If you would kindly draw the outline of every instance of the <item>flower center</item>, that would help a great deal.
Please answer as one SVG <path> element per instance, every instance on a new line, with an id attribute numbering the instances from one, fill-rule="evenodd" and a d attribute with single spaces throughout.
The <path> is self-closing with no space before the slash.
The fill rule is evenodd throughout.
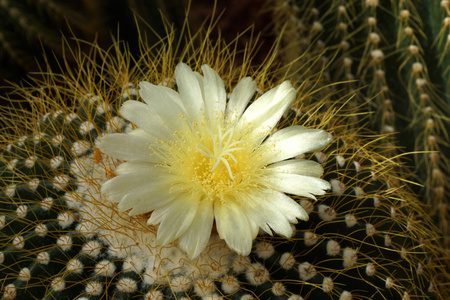
<path id="1" fill-rule="evenodd" d="M 230 158 L 235 164 L 239 164 L 232 152 L 244 149 L 243 147 L 238 147 L 239 144 L 242 144 L 242 141 L 232 141 L 233 131 L 232 129 L 228 129 L 223 135 L 221 126 L 219 126 L 217 135 L 212 136 L 212 149 L 210 149 L 204 145 L 200 143 L 198 145 L 195 149 L 206 157 L 211 159 L 215 163 L 209 172 L 213 173 L 221 163 L 226 167 L 229 176 L 231 180 L 234 180 L 233 172 L 232 172 L 229 160 Z"/>
<path id="2" fill-rule="evenodd" d="M 200 193 L 211 200 L 218 199 L 223 199 L 227 193 L 237 189 L 245 189 L 254 175 L 256 167 L 250 143 L 236 134 L 234 127 L 227 128 L 214 122 L 215 127 L 209 125 L 201 124 L 187 130 L 181 142 L 177 147 L 172 148 L 177 150 L 173 157 L 177 159 L 170 163 L 170 167 L 174 173 L 179 175 L 176 185 L 193 193 Z"/>

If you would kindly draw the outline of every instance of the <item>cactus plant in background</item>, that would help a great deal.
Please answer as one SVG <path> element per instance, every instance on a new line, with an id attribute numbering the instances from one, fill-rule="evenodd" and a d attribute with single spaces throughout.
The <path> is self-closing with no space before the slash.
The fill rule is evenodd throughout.
<path id="1" fill-rule="evenodd" d="M 321 10 L 330 11 L 334 6 L 314 8 L 314 6 L 298 6 L 296 24 L 285 28 L 286 35 L 294 34 L 300 43 L 283 44 L 259 66 L 251 66 L 252 49 L 248 49 L 241 66 L 234 66 L 235 46 L 222 43 L 188 36 L 188 47 L 179 52 L 170 30 L 167 38 L 153 48 L 142 51 L 132 67 L 130 54 L 117 44 L 113 54 L 94 46 L 90 56 L 78 56 L 73 59 L 81 66 L 79 72 L 52 71 L 45 77 L 35 80 L 32 88 L 17 88 L 16 93 L 31 104 L 32 113 L 21 115 L 15 111 L 6 116 L 17 128 L 16 136 L 3 136 L 3 141 L 8 143 L 2 154 L 0 168 L 0 281 L 3 299 L 216 299 L 432 299 L 449 297 L 448 281 L 450 277 L 443 264 L 444 250 L 437 242 L 440 236 L 425 207 L 413 192 L 409 177 L 395 155 L 396 137 L 383 132 L 375 133 L 366 127 L 377 124 L 370 113 L 376 105 L 357 102 L 364 96 L 378 95 L 371 70 L 380 63 L 377 49 L 356 48 L 377 61 L 366 60 L 364 67 L 353 69 L 355 57 L 341 57 L 341 53 L 353 49 L 340 41 L 340 52 L 331 52 L 338 35 L 325 35 L 331 39 L 323 42 L 316 36 L 329 25 L 321 19 Z M 163 246 L 156 243 L 157 227 L 146 225 L 147 215 L 130 216 L 100 194 L 100 186 L 113 176 L 119 161 L 101 152 L 98 146 L 99 139 L 109 133 L 128 132 L 136 127 L 124 119 L 117 112 L 126 100 L 142 101 L 136 88 L 138 82 L 145 81 L 177 89 L 174 73 L 178 61 L 184 61 L 193 69 L 201 72 L 200 65 L 207 64 L 219 74 L 229 95 L 244 76 L 251 76 L 258 86 L 253 100 L 288 78 L 296 89 L 296 100 L 276 129 L 297 125 L 326 130 L 334 135 L 331 144 L 320 152 L 307 154 L 302 158 L 315 160 L 323 166 L 325 178 L 333 189 L 315 201 L 292 195 L 309 215 L 309 220 L 293 225 L 294 232 L 291 238 L 261 234 L 255 239 L 249 256 L 240 256 L 228 248 L 214 230 L 206 248 L 195 259 L 189 259 L 179 248 L 176 241 Z M 276 7 L 276 12 L 286 17 L 292 10 L 286 3 Z M 279 59 L 292 57 L 290 53 L 297 53 L 291 63 L 283 64 Z M 67 107 L 67 99 L 78 99 L 77 107 Z M 358 78 L 363 81 L 334 83 L 341 79 Z M 369 6 L 362 6 L 366 13 L 376 11 Z M 350 5 L 347 10 L 362 18 Z M 339 69 L 338 62 L 346 63 Z"/>
<path id="2" fill-rule="evenodd" d="M 102 48 L 107 48 L 112 44 L 111 33 L 116 33 L 119 27 L 122 40 L 130 41 L 132 50 L 137 49 L 137 35 L 136 24 L 132 13 L 138 10 L 142 19 L 138 19 L 139 30 L 144 31 L 152 42 L 156 42 L 158 34 L 164 35 L 164 26 L 159 13 L 163 13 L 167 20 L 179 26 L 184 13 L 182 3 L 175 1 L 168 3 L 156 3 L 152 1 L 130 0 L 120 0 L 111 5 L 110 1 L 101 0 L 68 2 L 49 0 L 14 1 L 10 0 L 1 0 L 0 5 L 0 15 L 2 16 L 0 24 L 0 61 L 3 67 L 0 74 L 1 79 L 13 80 L 24 75 L 28 72 L 34 72 L 39 71 L 38 63 L 45 63 L 41 52 L 45 51 L 50 55 L 46 58 L 52 61 L 53 55 L 59 58 L 63 58 L 65 49 L 61 40 L 62 34 L 69 39 L 69 46 L 75 46 L 69 37 L 73 35 L 80 39 L 90 42 L 96 41 Z M 154 35 L 143 26 L 144 21 L 155 29 Z M 80 50 L 88 50 L 87 46 Z"/>
<path id="3" fill-rule="evenodd" d="M 404 166 L 412 170 L 410 180 L 419 182 L 422 186 L 414 189 L 420 194 L 428 212 L 433 218 L 443 232 L 443 242 L 446 248 L 450 247 L 449 192 L 450 150 L 449 146 L 450 74 L 450 1 L 382 1 L 376 0 L 354 1 L 302 1 L 282 2 L 273 8 L 279 13 L 278 18 L 289 20 L 286 48 L 290 47 L 284 58 L 288 61 L 294 59 L 298 52 L 313 56 L 323 52 L 322 60 L 326 68 L 323 74 L 323 84 L 347 81 L 342 85 L 330 89 L 343 93 L 352 93 L 356 95 L 348 105 L 358 106 L 360 113 L 366 112 L 367 126 L 376 132 L 389 134 L 390 137 L 382 141 L 391 152 L 390 157 L 409 151 L 409 162 Z M 323 93 L 330 92 L 328 87 Z M 318 68 L 310 71 L 317 72 Z"/>

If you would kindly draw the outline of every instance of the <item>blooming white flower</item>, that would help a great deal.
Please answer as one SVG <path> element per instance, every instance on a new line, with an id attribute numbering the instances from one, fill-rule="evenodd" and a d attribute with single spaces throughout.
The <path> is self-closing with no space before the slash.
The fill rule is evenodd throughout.
<path id="1" fill-rule="evenodd" d="M 147 224 L 158 225 L 157 240 L 162 246 L 179 238 L 179 247 L 193 259 L 207 246 L 215 222 L 220 239 L 224 239 L 230 248 L 242 255 L 248 255 L 260 228 L 269 234 L 273 231 L 288 238 L 294 233 L 290 223 L 297 223 L 297 219 L 308 220 L 308 214 L 299 204 L 284 193 L 316 199 L 313 195 L 323 195 L 330 186 L 328 182 L 319 178 L 324 173 L 320 163 L 293 157 L 325 147 L 331 140 L 329 134 L 322 130 L 293 126 L 273 132 L 274 127 L 295 99 L 295 90 L 288 81 L 272 89 L 248 105 L 256 90 L 256 83 L 248 77 L 243 79 L 237 84 L 228 101 L 223 81 L 215 71 L 206 65 L 202 66 L 203 76 L 193 71 L 184 63 L 180 63 L 174 70 L 179 93 L 167 87 L 141 82 L 139 92 L 145 103 L 131 100 L 124 102 L 119 114 L 139 127 L 127 134 L 121 133 L 108 134 L 103 137 L 99 146 L 101 151 L 113 157 L 126 161 L 115 169 L 116 176 L 103 184 L 101 191 L 108 201 L 117 202 L 119 211 L 129 211 L 129 216 L 152 212 Z"/>

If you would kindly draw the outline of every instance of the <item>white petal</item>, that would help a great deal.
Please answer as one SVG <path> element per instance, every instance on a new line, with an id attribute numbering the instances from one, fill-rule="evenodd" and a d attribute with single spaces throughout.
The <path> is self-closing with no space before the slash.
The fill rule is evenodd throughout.
<path id="1" fill-rule="evenodd" d="M 223 81 L 216 72 L 207 65 L 203 65 L 202 70 L 204 75 L 203 88 L 204 92 L 205 112 L 209 120 L 214 121 L 217 117 L 221 117 L 225 112 L 226 98 L 226 94 Z"/>
<path id="2" fill-rule="evenodd" d="M 271 206 L 275 207 L 287 218 L 290 223 L 297 223 L 297 219 L 306 221 L 310 218 L 308 214 L 293 198 L 289 197 L 282 193 L 271 191 L 267 196 L 267 200 Z"/>
<path id="3" fill-rule="evenodd" d="M 269 172 L 283 173 L 287 173 L 301 175 L 317 177 L 321 177 L 323 174 L 323 167 L 318 163 L 314 161 L 301 159 L 292 159 L 289 160 L 277 162 L 268 166 L 265 170 Z"/>
<path id="4" fill-rule="evenodd" d="M 155 110 L 154 110 L 148 105 L 144 103 L 132 100 L 127 100 L 122 106 L 119 111 L 122 116 L 139 127 L 149 134 L 160 139 L 161 140 L 166 139 L 171 137 L 171 131 L 165 126 L 164 122 Z"/>
<path id="5" fill-rule="evenodd" d="M 139 83 L 139 94 L 148 105 L 156 111 L 169 129 L 175 131 L 182 129 L 185 122 L 181 117 L 186 115 L 185 109 L 181 101 L 180 96 L 177 92 L 167 87 L 154 85 L 144 81 Z"/>
<path id="6" fill-rule="evenodd" d="M 331 142 L 331 138 L 327 132 L 317 129 L 306 129 L 302 126 L 294 126 L 285 128 L 276 132 L 267 139 L 263 144 L 272 150 L 263 152 L 264 157 L 263 158 L 264 162 L 268 164 L 294 157 L 304 153 L 320 150 Z"/>
<path id="7" fill-rule="evenodd" d="M 149 182 L 149 172 L 135 172 L 132 173 L 121 175 L 113 178 L 107 181 L 103 184 L 101 188 L 101 192 L 109 201 L 114 202 L 119 202 L 123 196 L 127 194 L 132 190 L 141 187 Z"/>
<path id="8" fill-rule="evenodd" d="M 176 195 L 164 193 L 163 188 L 167 188 L 167 186 L 162 186 L 156 187 L 152 186 L 147 188 L 146 190 L 134 191 L 124 196 L 118 206 L 119 211 L 125 211 L 131 208 L 131 210 L 127 213 L 131 216 L 143 214 L 153 211 L 171 202 L 175 199 Z M 154 197 L 158 193 L 159 197 Z M 122 201 L 124 203 L 121 205 Z"/>
<path id="9" fill-rule="evenodd" d="M 232 122 L 241 117 L 245 110 L 250 100 L 254 94 L 256 90 L 256 83 L 249 77 L 245 77 L 240 81 L 234 89 L 230 97 L 229 101 L 227 105 L 226 110 L 227 121 Z"/>
<path id="10" fill-rule="evenodd" d="M 134 189 L 129 189 L 129 191 L 122 199 L 118 205 L 119 212 L 122 212 L 132 208 L 128 215 L 135 215 L 147 213 L 171 202 L 178 194 L 168 192 L 170 188 L 170 182 L 165 178 L 156 178 L 149 181 L 148 179 L 146 184 Z"/>
<path id="11" fill-rule="evenodd" d="M 286 216 L 282 214 L 280 210 L 277 206 L 263 198 L 262 195 L 258 195 L 259 204 L 256 206 L 252 206 L 246 209 L 246 213 L 248 214 L 249 218 L 255 222 L 255 224 L 269 234 L 272 235 L 271 229 L 276 232 L 282 235 L 289 237 L 292 235 L 292 229 L 290 223 L 286 217 Z"/>
<path id="12" fill-rule="evenodd" d="M 280 191 L 291 194 L 301 196 L 307 197 L 315 199 L 315 197 L 311 194 L 317 195 L 321 195 L 325 194 L 325 190 L 329 190 L 331 186 L 330 183 L 324 180 L 318 178 L 307 176 L 291 174 L 280 174 L 269 177 L 269 181 L 273 184 L 274 188 Z"/>
<path id="13" fill-rule="evenodd" d="M 252 124 L 254 128 L 254 134 L 262 139 L 270 133 L 270 132 L 278 122 L 284 113 L 295 99 L 295 90 L 289 82 L 285 81 L 280 85 L 272 89 L 253 102 L 245 111 L 240 121 L 240 127 L 248 127 L 248 124 Z"/>
<path id="14" fill-rule="evenodd" d="M 188 254 L 191 259 L 197 257 L 205 248 L 209 241 L 213 224 L 214 218 L 213 206 L 211 201 L 204 201 L 200 203 L 199 208 L 195 217 L 193 221 L 185 233 L 180 236 L 179 240 L 179 244 L 180 248 Z"/>
<path id="15" fill-rule="evenodd" d="M 252 241 L 255 239 L 256 239 L 257 235 L 258 235 L 260 226 L 257 225 L 255 221 L 250 218 L 248 214 L 247 215 L 247 219 L 249 223 L 249 225 L 250 233 Z"/>
<path id="16" fill-rule="evenodd" d="M 195 76 L 199 84 L 202 95 L 202 99 L 204 99 L 204 79 L 202 75 L 196 71 L 193 72 L 193 73 Z"/>
<path id="17" fill-rule="evenodd" d="M 230 201 L 223 203 L 216 201 L 214 205 L 214 211 L 217 230 L 221 238 L 224 239 L 229 247 L 240 255 L 246 256 L 250 253 L 252 244 L 252 231 L 248 219 L 241 206 Z"/>
<path id="18" fill-rule="evenodd" d="M 155 137 L 151 135 L 141 128 L 137 128 L 132 130 L 128 132 L 127 133 L 127 134 L 144 138 L 148 139 L 150 141 L 155 141 Z"/>
<path id="19" fill-rule="evenodd" d="M 112 133 L 105 136 L 101 138 L 101 141 L 98 147 L 104 153 L 118 159 L 133 161 L 144 161 L 149 162 L 158 163 L 162 162 L 162 159 L 156 155 L 150 150 L 151 140 L 141 137 L 127 134 L 119 133 Z"/>
<path id="20" fill-rule="evenodd" d="M 267 219 L 264 214 L 261 214 L 259 209 L 261 205 L 262 194 L 252 191 L 248 193 L 240 193 L 239 198 L 239 203 L 246 203 L 245 209 L 248 214 L 248 219 L 253 220 L 258 229 L 260 228 L 270 235 L 272 235 L 272 231 L 266 223 Z"/>
<path id="21" fill-rule="evenodd" d="M 147 199 L 143 199 L 143 201 L 136 202 L 136 203 L 129 212 L 128 214 L 131 216 L 148 213 L 165 205 L 171 202 L 177 198 L 180 194 L 168 194 L 163 192 L 162 189 L 166 186 L 161 186 L 159 190 L 154 189 L 151 193 L 151 197 Z M 129 201 L 130 198 L 137 196 L 134 194 L 127 194 L 121 201 Z M 158 197 L 154 197 L 158 191 L 160 193 Z"/>
<path id="22" fill-rule="evenodd" d="M 176 81 L 180 94 L 182 103 L 186 110 L 189 120 L 193 121 L 198 122 L 202 121 L 202 116 L 201 114 L 204 110 L 204 102 L 201 87 L 199 81 L 194 73 L 187 65 L 183 63 L 179 63 L 175 69 L 175 73 Z"/>
<path id="23" fill-rule="evenodd" d="M 119 175 L 126 174 L 134 172 L 148 172 L 157 175 L 161 172 L 161 167 L 155 165 L 155 164 L 147 162 L 139 161 L 128 161 L 130 162 L 125 162 L 121 164 L 114 169 L 114 174 Z"/>
<path id="24" fill-rule="evenodd" d="M 157 233 L 157 241 L 162 245 L 169 243 L 181 236 L 191 224 L 197 212 L 200 200 L 191 198 L 191 194 L 184 193 L 183 196 L 178 198 L 162 207 L 155 210 L 146 224 L 153 225 L 160 223 Z"/>

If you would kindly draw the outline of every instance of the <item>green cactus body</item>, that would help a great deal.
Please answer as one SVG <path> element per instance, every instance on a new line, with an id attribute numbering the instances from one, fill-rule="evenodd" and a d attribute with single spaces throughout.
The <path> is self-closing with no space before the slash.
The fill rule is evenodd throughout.
<path id="1" fill-rule="evenodd" d="M 326 179 L 332 183 L 333 191 L 317 203 L 302 199 L 302 205 L 310 214 L 310 221 L 296 224 L 296 234 L 289 240 L 279 237 L 262 236 L 258 238 L 249 257 L 241 257 L 226 249 L 226 245 L 218 244 L 219 249 L 209 251 L 209 262 L 204 257 L 192 264 L 203 262 L 218 266 L 201 276 L 189 275 L 194 269 L 175 247 L 166 254 L 167 263 L 162 256 L 157 268 L 164 266 L 164 276 L 149 267 L 154 258 L 148 253 L 139 257 L 137 252 L 113 249 L 118 246 L 110 244 L 103 231 L 87 218 L 86 211 L 81 207 L 91 205 L 93 195 L 83 195 L 89 188 L 83 187 L 79 169 L 74 164 L 77 159 L 82 161 L 81 166 L 87 174 L 98 176 L 102 172 L 93 157 L 96 134 L 107 130 L 105 116 L 87 101 L 82 103 L 79 115 L 49 114 L 41 122 L 35 138 L 29 137 L 11 145 L 3 154 L 2 179 L 2 262 L 1 266 L 2 282 L 5 299 L 76 299 L 99 299 L 107 295 L 112 299 L 120 299 L 168 296 L 176 298 L 222 296 L 237 299 L 253 296 L 262 299 L 296 299 L 295 295 L 315 299 L 350 299 L 355 296 L 376 299 L 408 299 L 409 295 L 434 298 L 433 265 L 430 260 L 433 256 L 432 241 L 436 236 L 418 223 L 429 224 L 429 220 L 413 211 L 419 205 L 411 195 L 377 175 L 380 169 L 375 165 L 369 149 L 362 155 L 358 154 L 356 146 L 338 138 L 325 152 L 315 154 L 316 159 L 325 165 Z M 86 130 L 85 120 L 91 120 L 97 131 Z M 59 135 L 65 137 L 57 146 L 49 145 Z M 50 162 L 53 154 L 63 157 L 58 164 Z M 89 141 L 86 148 L 79 147 L 80 140 Z M 36 157 L 33 165 L 28 157 L 31 153 Z M 293 111 L 288 118 L 298 115 Z M 36 149 L 47 149 L 43 153 Z"/>
<path id="2" fill-rule="evenodd" d="M 358 130 L 362 125 L 376 132 L 390 135 L 380 141 L 387 155 L 397 160 L 414 181 L 418 180 L 423 186 L 414 190 L 422 195 L 421 199 L 427 206 L 427 210 L 444 233 L 443 242 L 448 249 L 449 241 L 449 201 L 447 196 L 449 191 L 449 134 L 449 70 L 448 37 L 450 25 L 448 1 L 388 1 L 368 0 L 364 1 L 297 1 L 287 11 L 285 3 L 277 7 L 278 18 L 288 20 L 286 46 L 286 61 L 291 61 L 300 53 L 312 58 L 323 53 L 322 62 L 310 70 L 310 74 L 321 73 L 321 81 L 313 79 L 309 83 L 323 90 L 322 96 L 329 95 L 338 99 L 344 95 L 353 95 L 346 107 L 357 107 L 359 114 L 349 117 L 349 130 Z M 406 151 L 412 152 L 408 163 L 398 157 Z"/>

